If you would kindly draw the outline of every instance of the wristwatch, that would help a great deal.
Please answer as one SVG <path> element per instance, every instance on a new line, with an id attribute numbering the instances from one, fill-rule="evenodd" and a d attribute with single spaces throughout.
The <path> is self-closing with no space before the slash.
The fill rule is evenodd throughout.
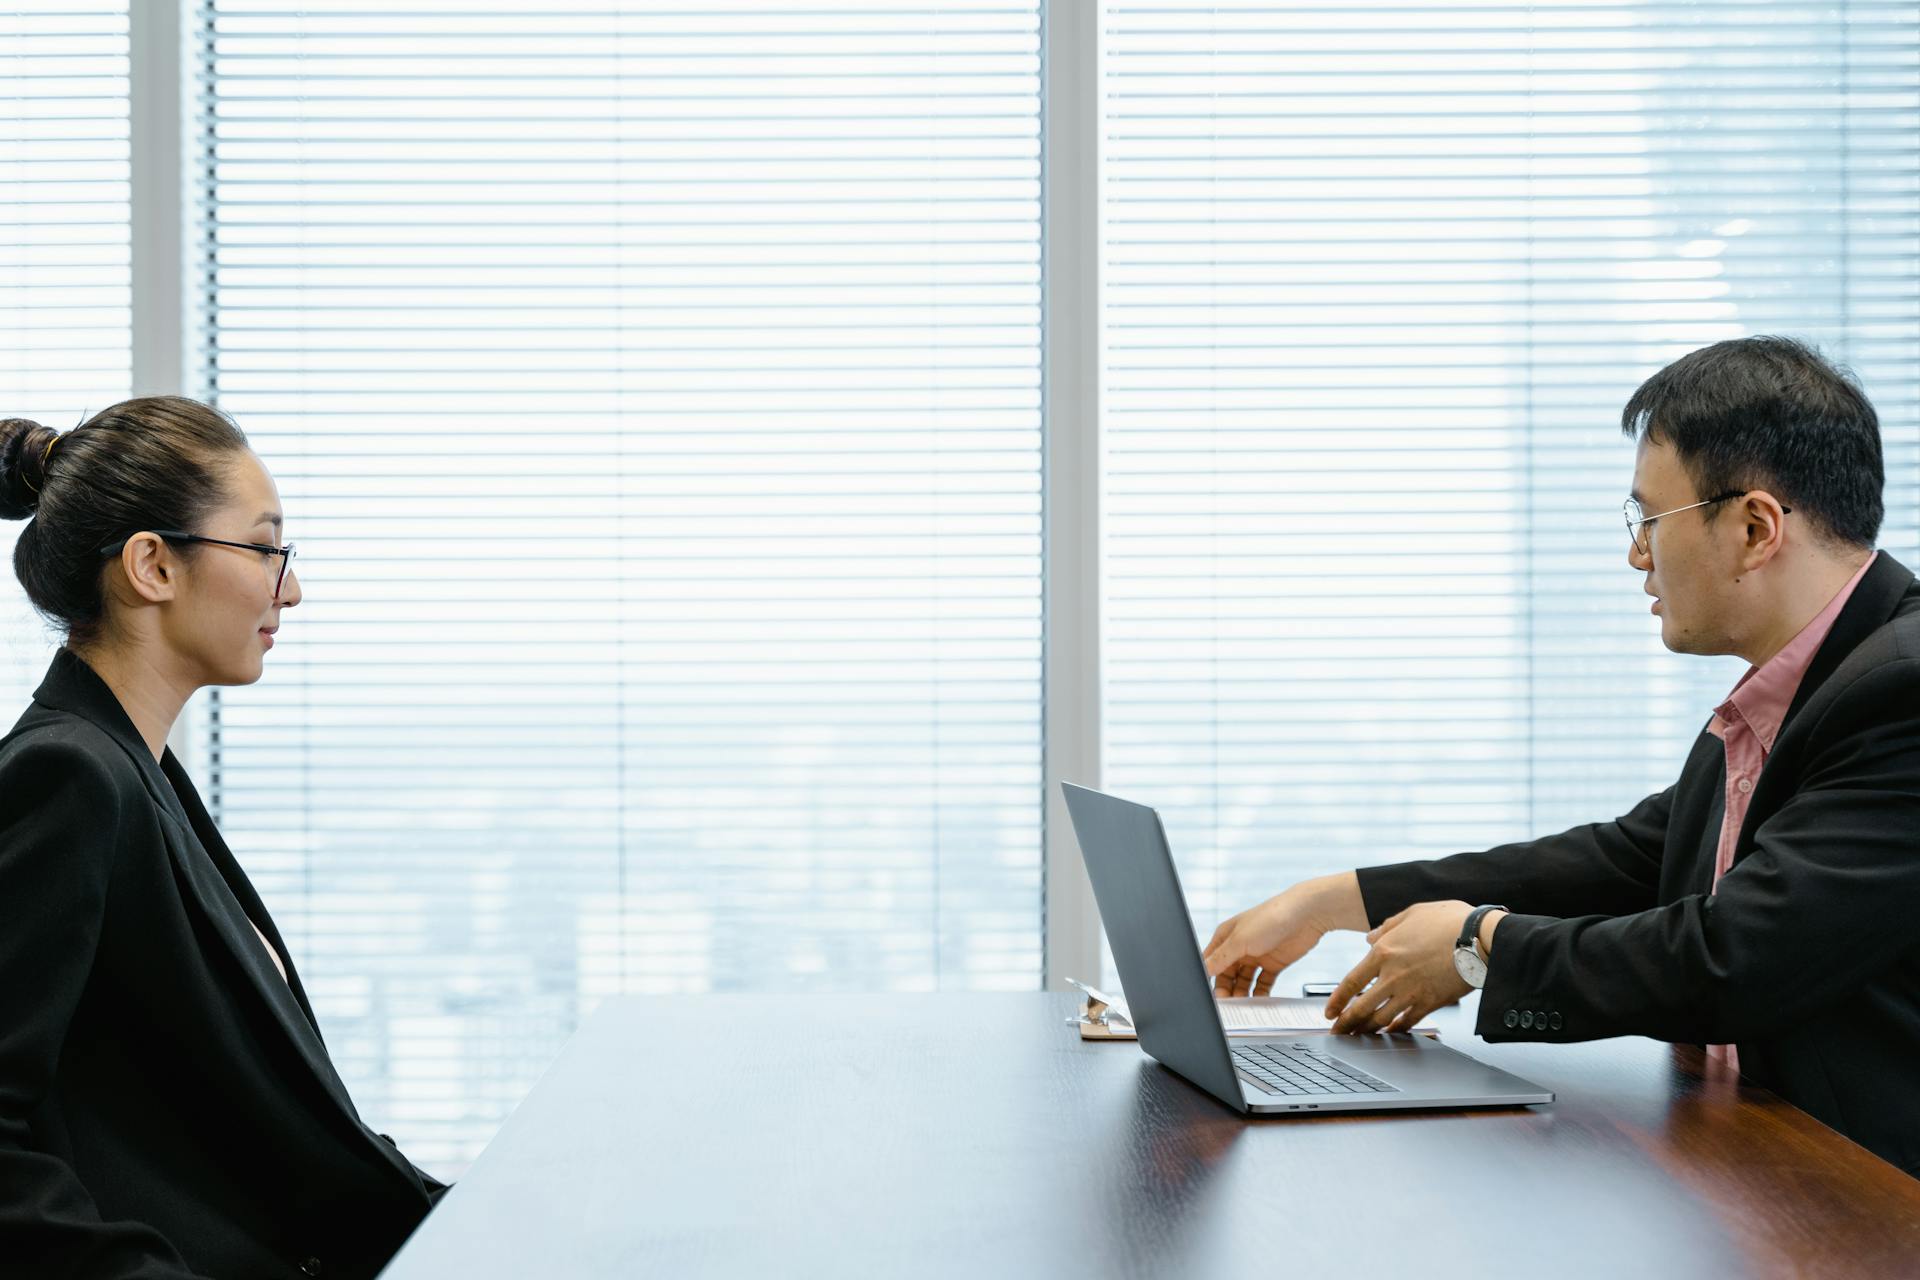
<path id="1" fill-rule="evenodd" d="M 1479 952 L 1478 931 L 1483 918 L 1490 912 L 1508 910 L 1502 905 L 1482 905 L 1473 909 L 1467 917 L 1453 953 L 1454 966 L 1460 977 L 1473 989 L 1484 988 L 1488 970 L 1486 958 Z"/>

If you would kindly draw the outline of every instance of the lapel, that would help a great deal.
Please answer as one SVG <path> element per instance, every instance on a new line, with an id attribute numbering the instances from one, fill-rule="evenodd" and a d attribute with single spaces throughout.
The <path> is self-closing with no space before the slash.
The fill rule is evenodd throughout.
<path id="1" fill-rule="evenodd" d="M 1881 551 L 1842 609 L 1809 666 L 1776 735 L 1776 743 L 1806 703 L 1867 637 L 1894 617 L 1915 576 L 1885 551 Z"/>
<path id="2" fill-rule="evenodd" d="M 1782 775 L 1772 770 L 1773 761 L 1788 753 L 1782 747 L 1801 712 L 1850 656 L 1872 635 L 1896 616 L 1915 582 L 1914 574 L 1882 550 L 1846 603 L 1814 657 L 1789 706 L 1736 840 L 1734 859 L 1736 864 L 1750 852 L 1757 827 L 1792 793 L 1780 794 Z M 1718 826 L 1711 832 L 1707 859 L 1709 882 Z M 1721 783 L 1724 787 L 1724 753 L 1721 758 Z"/>
<path id="3" fill-rule="evenodd" d="M 372 1138 L 331 1062 L 303 986 L 276 927 L 207 812 L 189 778 L 169 748 L 157 763 L 112 691 L 81 658 L 62 647 L 34 697 L 41 705 L 85 718 L 109 734 L 133 760 L 162 819 L 170 859 L 188 900 L 203 916 L 277 1026 L 292 1043 L 324 1092 L 410 1184 L 419 1185 L 410 1167 L 388 1143 Z M 283 981 L 253 931 L 255 921 L 287 964 L 287 979 Z"/>
<path id="4" fill-rule="evenodd" d="M 222 930 L 264 995 L 274 999 L 277 1008 L 285 1004 L 276 997 L 290 995 L 299 1023 L 320 1040 L 319 1027 L 291 957 L 276 926 L 206 810 L 190 778 L 169 747 L 162 756 L 161 771 L 171 786 L 165 811 L 178 827 L 184 846 L 197 841 L 206 858 L 184 860 L 199 889 L 212 901 L 219 919 L 233 928 Z M 256 924 L 287 967 L 284 982 L 261 948 L 253 930 Z"/>
<path id="5" fill-rule="evenodd" d="M 358 1115 L 332 1065 L 295 968 L 260 901 L 219 834 L 170 748 L 161 762 L 170 794 L 162 797 L 162 811 L 169 824 L 169 849 L 174 859 L 176 876 L 187 888 L 245 974 L 254 993 L 261 998 L 331 1096 L 358 1121 Z M 283 981 L 253 930 L 257 921 L 287 965 L 288 979 Z"/>

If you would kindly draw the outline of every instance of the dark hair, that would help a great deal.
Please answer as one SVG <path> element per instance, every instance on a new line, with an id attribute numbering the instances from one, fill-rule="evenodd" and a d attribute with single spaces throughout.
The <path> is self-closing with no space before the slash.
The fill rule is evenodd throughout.
<path id="1" fill-rule="evenodd" d="M 17 540 L 13 556 L 16 575 L 37 611 L 66 631 L 69 643 L 88 644 L 100 638 L 105 612 L 100 548 L 145 529 L 193 530 L 227 495 L 215 467 L 222 457 L 249 447 L 244 435 L 221 411 L 187 398 L 163 396 L 132 399 L 109 407 L 65 435 L 25 418 L 0 420 L 0 519 L 32 519 Z"/>
<path id="2" fill-rule="evenodd" d="M 1785 337 L 1754 337 L 1720 342 L 1680 358 L 1640 385 L 1622 412 L 1623 432 L 1672 446 L 1701 497 L 1763 487 L 1807 519 L 1821 540 L 1872 548 L 1883 520 L 1884 465 L 1877 414 L 1850 373 L 1826 360 L 1813 347 Z"/>

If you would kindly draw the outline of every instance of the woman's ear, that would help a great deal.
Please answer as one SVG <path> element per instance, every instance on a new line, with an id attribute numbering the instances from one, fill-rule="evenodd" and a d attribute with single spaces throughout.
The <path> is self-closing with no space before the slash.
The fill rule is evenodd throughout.
<path id="1" fill-rule="evenodd" d="M 170 602 L 175 598 L 178 579 L 178 565 L 171 550 L 163 539 L 150 532 L 143 532 L 130 537 L 120 553 L 119 564 L 129 588 L 138 599 L 150 603 Z"/>

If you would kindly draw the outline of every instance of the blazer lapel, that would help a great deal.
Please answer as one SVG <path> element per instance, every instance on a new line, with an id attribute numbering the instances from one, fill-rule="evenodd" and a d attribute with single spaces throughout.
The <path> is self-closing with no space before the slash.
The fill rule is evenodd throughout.
<path id="1" fill-rule="evenodd" d="M 1914 575 L 1885 551 L 1881 551 L 1842 609 L 1809 666 L 1782 721 L 1781 734 L 1816 691 L 1869 635 L 1893 618 L 1914 581 Z"/>
<path id="2" fill-rule="evenodd" d="M 322 1041 L 303 1004 L 273 966 L 233 892 L 190 823 L 180 814 L 163 808 L 168 828 L 168 845 L 178 879 L 207 919 L 253 990 L 300 1053 L 325 1091 L 357 1120 L 358 1115 L 326 1054 Z"/>
<path id="3" fill-rule="evenodd" d="M 176 804 L 165 812 L 179 826 L 169 844 L 180 878 L 195 894 L 224 942 L 322 1087 L 369 1142 L 370 1146 L 412 1186 L 420 1185 L 414 1170 L 395 1148 L 380 1139 L 366 1126 L 332 1063 L 296 968 L 267 912 L 202 803 L 187 775 L 169 748 L 161 763 Z M 288 970 L 284 981 L 254 931 L 256 923 L 280 954 Z"/>
<path id="4" fill-rule="evenodd" d="M 1781 775 L 1771 771 L 1771 759 L 1781 756 L 1790 728 L 1802 710 L 1849 657 L 1874 633 L 1899 614 L 1914 586 L 1915 576 L 1883 550 L 1855 589 L 1812 660 L 1783 719 L 1774 747 L 1736 839 L 1734 860 L 1737 864 L 1751 851 L 1756 831 L 1779 807 L 1778 789 L 1785 784 Z"/>
<path id="5" fill-rule="evenodd" d="M 296 967 L 272 919 L 206 810 L 184 768 L 168 748 L 160 764 L 177 805 L 170 814 L 188 830 L 206 856 L 197 862 L 217 873 L 217 881 L 201 875 L 202 887 L 215 890 L 218 904 L 231 919 L 226 920 L 240 944 L 237 950 L 264 994 L 270 997 L 282 1014 L 286 1012 L 277 996 L 291 995 L 300 1024 L 325 1045 Z M 254 933 L 256 925 L 287 967 L 284 981 Z"/>

